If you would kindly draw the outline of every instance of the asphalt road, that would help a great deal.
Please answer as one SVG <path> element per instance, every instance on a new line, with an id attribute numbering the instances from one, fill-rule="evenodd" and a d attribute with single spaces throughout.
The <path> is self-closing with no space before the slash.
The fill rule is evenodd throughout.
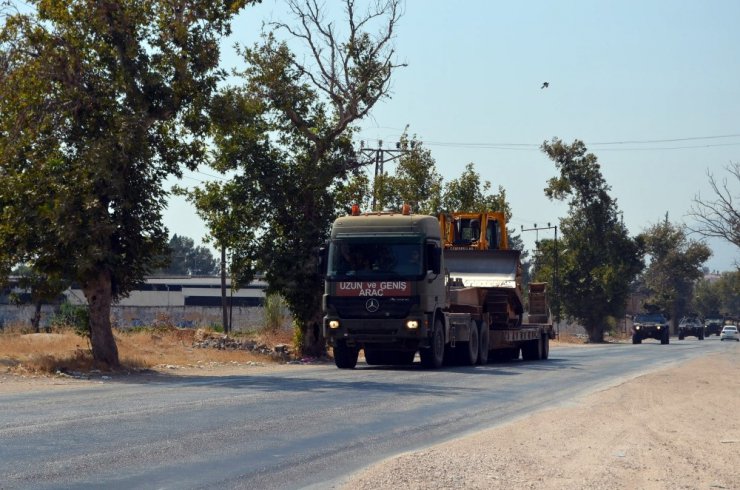
<path id="1" fill-rule="evenodd" d="M 96 385 L 68 390 L 11 394 L 0 398 L 0 489 L 23 488 L 147 488 L 168 489 L 197 488 L 328 488 L 352 472 L 394 454 L 427 446 L 517 418 L 547 407 L 570 402 L 578 396 L 675 363 L 730 348 L 715 337 L 700 342 L 692 337 L 665 345 L 649 340 L 640 345 L 622 344 L 553 348 L 548 361 L 514 362 L 426 371 L 417 364 L 408 368 L 377 368 L 359 364 L 356 370 L 337 370 L 333 365 L 283 369 L 252 375 L 216 377 L 175 377 L 139 382 L 123 376 Z"/>

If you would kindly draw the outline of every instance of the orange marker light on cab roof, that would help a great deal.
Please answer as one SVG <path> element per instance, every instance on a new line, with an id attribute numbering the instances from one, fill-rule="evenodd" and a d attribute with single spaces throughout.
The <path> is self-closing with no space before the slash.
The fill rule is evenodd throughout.
<path id="1" fill-rule="evenodd" d="M 408 203 L 404 203 L 402 207 L 402 214 L 405 215 L 410 215 L 411 213 L 411 207 Z"/>
<path id="2" fill-rule="evenodd" d="M 359 216 L 360 212 L 360 209 L 358 204 L 353 204 L 351 208 L 351 215 L 354 216 Z"/>

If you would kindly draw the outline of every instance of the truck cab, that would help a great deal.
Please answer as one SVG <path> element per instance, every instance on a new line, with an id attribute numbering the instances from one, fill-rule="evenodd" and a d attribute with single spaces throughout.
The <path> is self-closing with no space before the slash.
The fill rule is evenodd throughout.
<path id="1" fill-rule="evenodd" d="M 445 306 L 445 282 L 442 274 L 440 229 L 436 217 L 398 213 L 367 213 L 338 218 L 333 226 L 326 256 L 323 333 L 335 354 L 338 367 L 354 367 L 359 349 L 364 349 L 366 357 L 384 364 L 388 358 L 403 364 L 411 363 L 417 350 L 429 347 L 435 319 Z"/>

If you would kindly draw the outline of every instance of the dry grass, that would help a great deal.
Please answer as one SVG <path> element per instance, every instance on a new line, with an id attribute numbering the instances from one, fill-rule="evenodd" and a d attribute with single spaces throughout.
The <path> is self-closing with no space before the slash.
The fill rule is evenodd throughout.
<path id="1" fill-rule="evenodd" d="M 127 370 L 147 369 L 163 365 L 184 366 L 194 366 L 205 363 L 227 364 L 256 362 L 265 363 L 276 362 L 270 357 L 243 350 L 223 350 L 193 347 L 195 330 L 168 328 L 133 331 L 114 331 L 122 369 Z M 72 329 L 64 329 L 51 333 L 26 333 L 18 329 L 6 329 L 0 336 L 0 372 L 25 373 L 52 374 L 58 371 L 67 372 L 88 372 L 93 369 L 107 370 L 107 366 L 101 366 L 93 360 L 88 340 L 75 334 Z M 252 333 L 246 337 L 272 347 L 280 343 L 291 344 L 292 331 L 278 331 L 273 333 Z"/>

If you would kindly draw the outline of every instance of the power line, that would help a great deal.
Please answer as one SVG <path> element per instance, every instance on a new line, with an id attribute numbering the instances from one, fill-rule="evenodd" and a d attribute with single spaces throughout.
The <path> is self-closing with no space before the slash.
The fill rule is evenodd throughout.
<path id="1" fill-rule="evenodd" d="M 541 144 L 527 143 L 515 143 L 497 142 L 493 143 L 477 142 L 423 141 L 423 145 L 430 146 L 456 148 L 528 151 L 540 150 Z M 651 144 L 668 143 L 735 138 L 740 138 L 740 134 L 728 134 L 726 135 L 702 136 L 685 137 L 681 138 L 635 140 L 607 141 L 586 143 L 589 148 L 596 146 L 646 145 Z M 608 148 L 596 148 L 596 150 L 603 151 L 656 151 L 719 147 L 730 146 L 739 146 L 740 142 L 734 143 L 719 143 L 696 145 L 648 147 Z"/>

